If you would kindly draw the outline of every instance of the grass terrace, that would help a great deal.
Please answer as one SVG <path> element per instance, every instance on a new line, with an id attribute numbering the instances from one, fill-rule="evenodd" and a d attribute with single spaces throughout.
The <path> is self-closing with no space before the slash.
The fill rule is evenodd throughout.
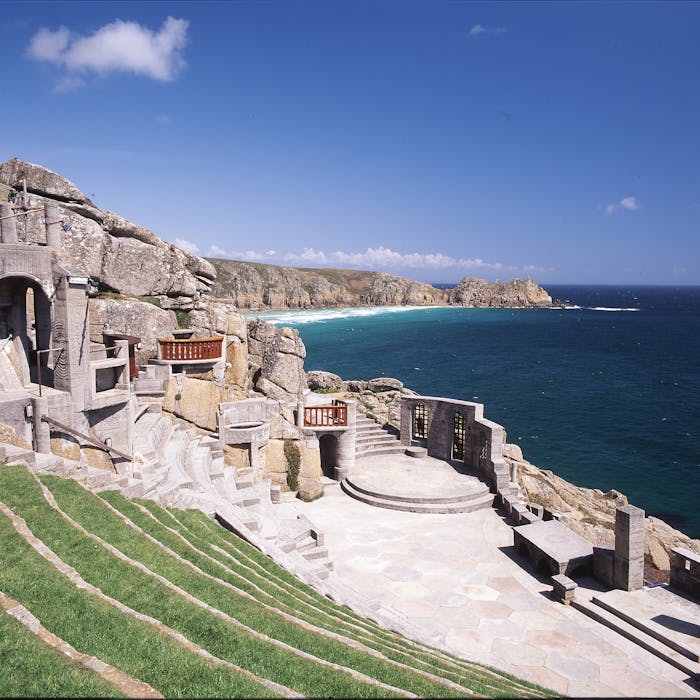
<path id="1" fill-rule="evenodd" d="M 115 491 L 94 495 L 73 481 L 45 475 L 39 479 L 24 467 L 0 465 L 0 591 L 27 608 L 48 631 L 86 655 L 93 656 L 164 696 L 257 697 L 289 696 L 322 697 L 459 697 L 472 694 L 491 697 L 545 697 L 553 693 L 501 672 L 454 656 L 395 634 L 314 591 L 253 547 L 197 511 L 166 510 L 149 501 L 129 501 Z M 59 653 L 9 615 L 0 615 L 0 691 L 5 695 L 104 696 L 138 695 L 127 683 L 110 681 Z"/>

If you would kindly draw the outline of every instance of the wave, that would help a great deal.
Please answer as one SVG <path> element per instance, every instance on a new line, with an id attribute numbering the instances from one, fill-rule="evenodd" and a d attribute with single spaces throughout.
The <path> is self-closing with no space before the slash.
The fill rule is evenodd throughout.
<path id="1" fill-rule="evenodd" d="M 576 305 L 567 305 L 563 307 L 551 307 L 554 308 L 563 308 L 567 310 L 587 310 L 592 311 L 615 312 L 637 312 L 641 310 L 639 308 L 629 307 L 621 308 L 623 307 L 592 307 Z"/>
<path id="2" fill-rule="evenodd" d="M 350 307 L 304 310 L 295 310 L 260 312 L 248 312 L 241 314 L 248 320 L 259 318 L 273 324 L 293 324 L 322 323 L 326 321 L 345 318 L 368 317 L 380 315 L 415 311 L 425 309 L 445 308 L 437 306 L 375 306 L 371 307 Z"/>

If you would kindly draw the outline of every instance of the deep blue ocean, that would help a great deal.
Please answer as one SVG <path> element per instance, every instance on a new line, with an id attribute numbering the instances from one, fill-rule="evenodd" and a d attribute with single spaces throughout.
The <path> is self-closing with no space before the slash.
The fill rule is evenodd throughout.
<path id="1" fill-rule="evenodd" d="M 508 441 L 520 445 L 527 460 L 578 485 L 606 490 L 615 488 L 626 494 L 631 502 L 695 538 L 700 535 L 700 287 L 570 287 L 546 286 L 553 298 L 571 302 L 567 309 L 493 309 L 385 307 L 269 313 L 259 315 L 269 321 L 298 328 L 307 349 L 306 370 L 325 369 L 348 379 L 368 379 L 382 375 L 400 378 L 405 385 L 421 393 L 482 402 L 485 416 L 505 426 Z"/>

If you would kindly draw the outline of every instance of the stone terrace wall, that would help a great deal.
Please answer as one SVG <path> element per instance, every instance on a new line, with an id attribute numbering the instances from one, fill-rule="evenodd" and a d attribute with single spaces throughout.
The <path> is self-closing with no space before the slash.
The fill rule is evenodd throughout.
<path id="1" fill-rule="evenodd" d="M 405 445 L 419 445 L 427 448 L 429 455 L 435 458 L 455 462 L 452 457 L 453 424 L 455 412 L 460 412 L 464 417 L 467 431 L 463 463 L 468 467 L 478 470 L 486 480 L 490 482 L 494 491 L 498 493 L 509 490 L 510 482 L 510 471 L 503 457 L 504 431 L 503 427 L 483 417 L 483 404 L 438 397 L 412 396 L 401 396 L 401 442 Z M 426 407 L 427 439 L 413 438 L 413 421 L 414 409 L 417 404 L 422 404 Z"/>

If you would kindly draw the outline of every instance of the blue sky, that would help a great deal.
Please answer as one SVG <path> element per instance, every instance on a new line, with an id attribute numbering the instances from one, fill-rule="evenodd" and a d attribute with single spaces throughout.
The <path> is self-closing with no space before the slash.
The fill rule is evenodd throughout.
<path id="1" fill-rule="evenodd" d="M 491 279 L 530 275 L 542 283 L 700 284 L 700 3 L 567 3 L 292 1 L 265 2 L 131 3 L 3 2 L 0 17 L 0 56 L 4 69 L 3 108 L 0 114 L 0 161 L 16 155 L 68 176 L 101 207 L 110 209 L 199 254 L 295 265 L 381 269 L 428 281 L 455 281 L 467 274 Z"/>

